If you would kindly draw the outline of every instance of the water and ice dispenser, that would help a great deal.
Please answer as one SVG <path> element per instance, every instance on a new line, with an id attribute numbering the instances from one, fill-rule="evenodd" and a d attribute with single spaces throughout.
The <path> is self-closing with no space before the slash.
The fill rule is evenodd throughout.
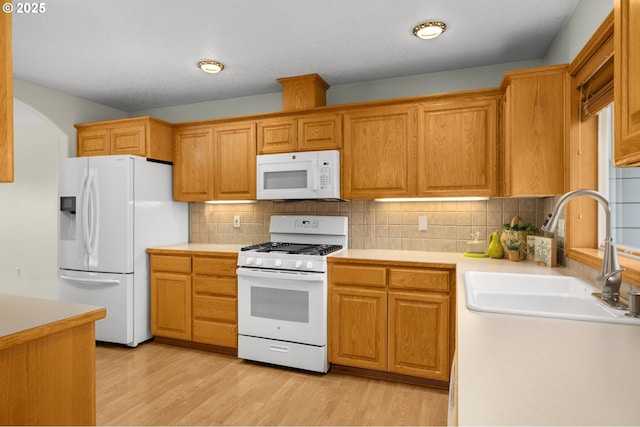
<path id="1" fill-rule="evenodd" d="M 59 218 L 60 224 L 60 240 L 76 240 L 76 196 L 64 197 L 60 197 L 60 213 Z"/>

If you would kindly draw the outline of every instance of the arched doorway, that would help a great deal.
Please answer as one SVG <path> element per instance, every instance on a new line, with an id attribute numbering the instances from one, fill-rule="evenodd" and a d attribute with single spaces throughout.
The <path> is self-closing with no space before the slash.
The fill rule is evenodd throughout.
<path id="1" fill-rule="evenodd" d="M 28 296 L 49 299 L 57 299 L 57 188 L 58 160 L 63 157 L 67 157 L 69 137 L 43 115 L 19 100 L 14 99 L 14 143 L 15 177 L 14 183 L 0 184 L 0 292 L 8 294 Z"/>

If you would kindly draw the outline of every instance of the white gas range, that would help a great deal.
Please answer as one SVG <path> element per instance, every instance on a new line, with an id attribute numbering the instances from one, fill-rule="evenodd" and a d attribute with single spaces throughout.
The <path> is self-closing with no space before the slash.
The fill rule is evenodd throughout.
<path id="1" fill-rule="evenodd" d="M 238 356 L 245 359 L 319 372 L 327 372 L 329 368 L 327 349 L 327 316 L 328 294 L 326 255 L 348 247 L 348 221 L 347 217 L 327 216 L 272 216 L 270 224 L 271 241 L 242 248 L 238 256 Z"/>

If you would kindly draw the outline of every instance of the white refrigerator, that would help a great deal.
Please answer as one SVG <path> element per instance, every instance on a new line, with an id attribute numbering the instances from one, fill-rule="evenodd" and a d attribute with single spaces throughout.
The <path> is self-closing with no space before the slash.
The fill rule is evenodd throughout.
<path id="1" fill-rule="evenodd" d="M 128 155 L 67 158 L 59 162 L 58 257 L 58 300 L 106 307 L 106 317 L 96 322 L 96 340 L 127 345 L 133 347 L 150 338 L 149 265 L 147 247 L 188 242 L 188 203 L 174 202 L 172 195 L 172 165 Z"/>

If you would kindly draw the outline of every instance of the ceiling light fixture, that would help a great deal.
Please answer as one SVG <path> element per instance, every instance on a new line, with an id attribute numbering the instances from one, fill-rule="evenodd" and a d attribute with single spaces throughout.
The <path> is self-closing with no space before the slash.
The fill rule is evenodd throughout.
<path id="1" fill-rule="evenodd" d="M 413 29 L 413 34 L 417 37 L 423 39 L 432 39 L 436 37 L 445 32 L 447 27 L 444 22 L 436 21 L 428 21 L 430 22 L 425 22 L 418 25 Z"/>
<path id="2" fill-rule="evenodd" d="M 203 71 L 209 73 L 217 73 L 223 70 L 224 69 L 224 65 L 223 64 L 216 61 L 210 60 L 205 60 L 198 62 L 197 66 Z"/>

